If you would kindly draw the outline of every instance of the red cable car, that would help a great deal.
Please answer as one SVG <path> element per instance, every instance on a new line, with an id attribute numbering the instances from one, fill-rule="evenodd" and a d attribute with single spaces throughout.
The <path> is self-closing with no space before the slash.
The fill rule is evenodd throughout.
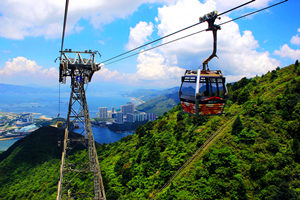
<path id="1" fill-rule="evenodd" d="M 225 77 L 223 77 L 222 72 L 219 70 L 212 71 L 208 69 L 208 63 L 212 58 L 216 57 L 217 35 L 217 30 L 220 30 L 220 26 L 214 24 L 215 20 L 217 17 L 217 13 L 218 12 L 214 11 L 200 18 L 200 22 L 207 21 L 209 26 L 207 31 L 213 31 L 214 47 L 213 52 L 203 63 L 203 70 L 198 69 L 197 71 L 193 70 L 187 70 L 181 80 L 181 85 L 179 93 L 179 96 L 183 110 L 188 113 L 198 116 L 199 115 L 215 115 L 222 114 L 225 105 L 227 94 L 227 89 L 225 83 Z"/>

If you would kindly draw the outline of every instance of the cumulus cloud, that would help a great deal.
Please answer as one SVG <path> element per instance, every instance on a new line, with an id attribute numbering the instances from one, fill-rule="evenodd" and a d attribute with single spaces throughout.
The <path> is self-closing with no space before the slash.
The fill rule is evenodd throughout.
<path id="1" fill-rule="evenodd" d="M 290 41 L 291 43 L 296 45 L 300 45 L 300 38 L 298 33 L 297 35 L 293 36 Z M 300 28 L 296 31 L 300 32 Z"/>
<path id="2" fill-rule="evenodd" d="M 128 44 L 126 45 L 126 49 L 132 49 L 138 46 L 143 44 L 147 41 L 149 36 L 151 36 L 151 35 L 153 31 L 153 25 L 150 21 L 149 23 L 141 21 L 141 22 L 138 23 L 134 28 L 130 27 L 130 31 L 129 40 Z"/>
<path id="3" fill-rule="evenodd" d="M 0 5 L 0 36 L 3 37 L 13 39 L 22 39 L 28 36 L 42 36 L 48 38 L 56 38 L 61 36 L 63 16 L 64 15 L 65 1 L 59 0 L 32 0 L 28 1 L 20 0 L 1 0 Z M 150 3 L 161 2 L 166 4 L 166 2 L 162 0 L 110 0 L 109 2 L 102 0 L 87 0 L 83 1 L 79 0 L 72 0 L 69 4 L 68 20 L 67 29 L 67 33 L 72 33 L 81 31 L 83 28 L 77 23 L 81 19 L 88 20 L 95 28 L 99 28 L 102 25 L 109 23 L 118 18 L 125 18 L 134 12 L 142 3 Z M 168 1 L 167 3 L 172 3 L 174 0 Z"/>
<path id="4" fill-rule="evenodd" d="M 300 59 L 300 49 L 297 49 L 295 50 L 290 47 L 289 46 L 288 44 L 284 44 L 284 45 L 280 47 L 280 50 L 276 50 L 275 49 L 274 54 L 279 56 L 283 58 L 289 58 L 293 60 Z M 293 36 L 290 41 L 291 44 L 300 45 L 300 38 L 298 34 L 294 36 Z M 300 32 L 300 28 L 296 31 Z"/>
<path id="5" fill-rule="evenodd" d="M 144 52 L 138 55 L 138 63 L 136 69 L 136 73 L 121 73 L 116 70 L 111 71 L 103 65 L 100 71 L 96 72 L 93 80 L 98 81 L 118 82 L 119 83 L 130 85 L 157 86 L 169 87 L 180 84 L 180 78 L 183 74 L 185 70 L 175 65 L 170 65 L 170 62 L 163 56 L 160 53 L 152 51 L 153 52 Z"/>
<path id="6" fill-rule="evenodd" d="M 156 52 L 146 52 L 144 53 L 139 55 L 138 58 L 137 72 L 136 73 L 137 77 L 142 80 L 161 80 L 168 81 L 176 79 L 178 80 L 179 77 L 182 76 L 185 70 L 177 66 L 173 66 L 168 63 L 164 56 Z"/>
<path id="7" fill-rule="evenodd" d="M 93 80 L 98 81 L 107 81 L 111 82 L 113 79 L 113 81 L 118 80 L 122 80 L 122 74 L 116 70 L 112 71 L 111 71 L 108 69 L 103 65 L 102 65 L 101 69 L 94 74 Z"/>
<path id="8" fill-rule="evenodd" d="M 27 59 L 28 58 L 22 57 L 16 57 L 9 61 L 7 61 L 4 67 L 0 69 L 1 82 L 11 83 L 16 84 L 23 84 L 24 82 L 28 83 L 41 84 L 39 85 L 55 84 L 58 78 L 58 71 L 54 67 L 47 69 L 43 68 L 43 67 L 38 65 L 35 61 Z"/>
<path id="9" fill-rule="evenodd" d="M 292 60 L 300 59 L 300 49 L 295 50 L 290 48 L 287 44 L 285 44 L 279 49 L 281 50 L 275 50 L 274 53 L 275 55 L 279 55 L 280 57 L 284 57 L 294 59 Z"/>
<path id="10" fill-rule="evenodd" d="M 248 2 L 245 0 L 244 1 L 238 0 L 232 0 L 228 1 L 220 0 L 213 0 L 217 3 L 218 7 L 218 10 L 223 11 L 227 10 L 234 7 L 242 4 Z M 256 0 L 256 1 L 245 6 L 245 7 L 252 8 L 256 8 L 256 9 L 264 7 L 268 5 L 272 0 Z M 212 0 L 208 0 L 206 1 L 210 1 Z"/>

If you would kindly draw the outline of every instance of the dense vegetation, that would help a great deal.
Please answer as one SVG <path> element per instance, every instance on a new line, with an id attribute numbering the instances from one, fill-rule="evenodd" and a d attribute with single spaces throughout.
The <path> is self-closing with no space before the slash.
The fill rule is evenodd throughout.
<path id="1" fill-rule="evenodd" d="M 154 113 L 159 116 L 163 115 L 166 112 L 170 110 L 179 103 L 179 100 L 178 91 L 175 91 L 171 90 L 170 93 L 153 98 L 150 99 L 144 103 L 138 106 L 137 105 L 137 110 L 149 113 Z"/>
<path id="2" fill-rule="evenodd" d="M 14 199 L 55 199 L 57 189 L 57 185 L 59 170 L 59 163 L 62 149 L 58 147 L 57 140 L 63 135 L 63 131 L 55 128 L 48 127 L 46 128 L 41 128 L 28 136 L 18 141 L 6 151 L 0 155 L 0 199 L 7 199 L 5 200 Z"/>
<path id="3" fill-rule="evenodd" d="M 155 195 L 156 199 L 299 199 L 300 193 L 299 189 L 300 183 L 299 179 L 300 169 L 299 161 L 300 155 L 299 143 L 300 109 L 300 68 L 293 65 L 285 68 L 272 71 L 263 76 L 250 79 L 245 78 L 229 86 L 230 95 L 224 115 L 196 118 L 183 113 L 178 105 L 154 122 L 149 122 L 143 126 L 138 127 L 135 134 L 124 138 L 120 141 L 115 143 L 97 146 L 107 199 L 147 199 Z M 43 129 L 28 138 L 21 140 L 6 152 L 0 155 L 0 199 L 55 199 L 60 155 L 55 138 L 49 136 L 46 141 L 54 140 L 51 144 L 44 145 L 43 134 Z M 161 193 L 156 193 L 177 169 L 204 143 L 206 139 L 233 116 L 238 116 L 232 126 L 222 132 L 221 138 L 211 145 L 204 154 L 196 159 L 176 177 L 169 187 L 165 188 Z M 82 152 L 78 152 L 75 156 L 82 156 Z"/>

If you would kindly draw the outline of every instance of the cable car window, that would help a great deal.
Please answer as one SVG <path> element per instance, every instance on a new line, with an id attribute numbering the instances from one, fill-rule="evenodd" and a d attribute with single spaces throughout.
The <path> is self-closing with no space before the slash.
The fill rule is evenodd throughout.
<path id="1" fill-rule="evenodd" d="M 181 98 L 187 99 L 189 100 L 193 100 L 194 102 L 195 96 L 195 90 L 196 84 L 194 83 L 188 82 L 184 82 L 182 83 L 181 94 Z"/>
<path id="2" fill-rule="evenodd" d="M 222 97 L 223 98 L 225 94 L 225 90 L 224 83 L 222 78 L 219 78 L 217 79 L 218 83 L 219 93 L 219 97 Z"/>
<path id="3" fill-rule="evenodd" d="M 210 92 L 211 90 L 210 96 L 218 96 L 217 93 L 217 86 L 216 79 L 214 78 L 210 78 Z"/>
<path id="4" fill-rule="evenodd" d="M 201 80 L 200 84 L 199 89 L 200 96 L 204 97 L 205 95 L 206 97 L 209 96 L 209 88 L 207 83 L 206 82 L 202 82 Z"/>

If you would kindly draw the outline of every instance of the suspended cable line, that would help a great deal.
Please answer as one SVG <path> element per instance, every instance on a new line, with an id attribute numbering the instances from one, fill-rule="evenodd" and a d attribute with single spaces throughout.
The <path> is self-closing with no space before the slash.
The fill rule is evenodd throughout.
<path id="1" fill-rule="evenodd" d="M 285 0 L 280 2 L 267 7 L 257 10 L 241 16 L 236 18 L 220 24 L 218 25 L 223 25 L 230 22 L 246 17 L 257 13 L 270 8 L 286 2 L 289 0 Z"/>
<path id="2" fill-rule="evenodd" d="M 194 24 L 179 30 L 162 37 L 147 43 L 130 50 L 113 57 L 106 60 L 101 63 L 105 63 L 109 61 L 113 60 L 117 58 L 125 55 L 132 52 L 149 45 L 157 42 L 171 36 L 186 30 L 198 25 L 202 23 L 203 22 L 199 22 Z M 239 6 L 235 7 L 220 14 L 217 16 L 220 16 L 227 13 L 239 8 L 246 5 L 251 3 L 255 1 L 256 0 L 251 0 Z"/>
<path id="3" fill-rule="evenodd" d="M 104 65 L 106 66 L 123 60 L 146 52 L 163 46 L 169 44 L 183 39 L 200 33 L 203 32 L 207 31 L 207 29 L 203 29 L 203 30 L 198 31 L 176 39 L 163 43 L 159 45 L 154 46 L 150 48 L 142 50 L 142 51 L 132 54 L 131 54 L 127 56 L 113 61 L 106 64 Z M 219 26 L 224 25 L 226 24 L 240 19 L 257 13 L 267 9 L 278 5 L 288 1 L 289 0 L 285 0 L 280 2 L 264 8 L 251 12 L 241 16 L 227 21 L 219 24 Z M 136 50 L 141 47 L 147 46 L 149 43 L 146 44 L 136 48 L 134 49 Z M 121 55 L 123 55 L 127 54 L 127 52 L 126 52 Z M 107 60 L 105 61 L 112 60 L 112 58 Z M 130 52 L 134 51 L 135 50 L 130 50 Z M 116 56 L 114 57 L 118 57 L 120 56 Z M 103 61 L 102 63 L 104 63 Z M 129 54 L 129 51 L 128 52 Z"/>
<path id="4" fill-rule="evenodd" d="M 230 12 L 234 10 L 244 6 L 253 2 L 257 0 L 253 0 L 248 2 L 247 2 L 243 4 L 233 8 L 226 11 L 217 15 L 218 17 L 225 14 Z"/>
<path id="5" fill-rule="evenodd" d="M 65 33 L 67 18 L 68 10 L 69 0 L 66 0 L 65 9 L 64 17 L 63 28 L 62 36 L 61 51 L 61 57 L 62 55 L 63 48 L 64 42 Z"/>
<path id="6" fill-rule="evenodd" d="M 64 43 L 65 32 L 67 19 L 68 9 L 69 4 L 69 0 L 66 0 L 65 9 L 64 17 L 63 28 L 62 35 L 61 50 L 60 60 L 62 60 L 62 54 Z M 59 88 L 58 103 L 58 113 L 57 117 L 60 117 L 61 107 L 61 86 L 59 81 Z"/>

